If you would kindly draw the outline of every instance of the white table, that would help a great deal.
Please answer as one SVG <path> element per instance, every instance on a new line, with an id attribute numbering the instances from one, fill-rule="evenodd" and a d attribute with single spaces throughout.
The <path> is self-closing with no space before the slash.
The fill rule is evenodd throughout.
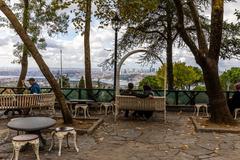
<path id="1" fill-rule="evenodd" d="M 196 113 L 196 116 L 200 116 L 199 115 L 200 108 L 204 108 L 205 112 L 208 118 L 209 115 L 208 110 L 208 105 L 203 103 L 200 104 L 195 104 L 194 107 L 194 116 Z"/>

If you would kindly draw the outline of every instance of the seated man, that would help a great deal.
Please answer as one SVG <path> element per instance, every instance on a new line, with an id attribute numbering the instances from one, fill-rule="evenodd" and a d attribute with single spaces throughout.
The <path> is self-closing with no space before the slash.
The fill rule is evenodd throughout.
<path id="1" fill-rule="evenodd" d="M 237 91 L 236 91 L 232 97 L 228 102 L 229 109 L 232 114 L 233 115 L 234 115 L 234 111 L 236 108 L 240 108 L 240 83 L 237 83 L 235 86 Z"/>
<path id="2" fill-rule="evenodd" d="M 125 95 L 134 96 L 136 94 L 134 90 L 133 91 L 134 86 L 133 83 L 128 83 L 128 89 L 122 92 L 121 95 Z M 127 117 L 128 117 L 129 112 L 127 109 L 124 116 Z"/>
<path id="3" fill-rule="evenodd" d="M 39 85 L 37 83 L 34 78 L 29 78 L 28 81 L 31 86 L 30 87 L 26 86 L 25 81 L 24 83 L 24 79 L 22 82 L 25 87 L 29 89 L 28 90 L 30 91 L 30 94 L 37 94 L 41 93 L 41 89 Z"/>

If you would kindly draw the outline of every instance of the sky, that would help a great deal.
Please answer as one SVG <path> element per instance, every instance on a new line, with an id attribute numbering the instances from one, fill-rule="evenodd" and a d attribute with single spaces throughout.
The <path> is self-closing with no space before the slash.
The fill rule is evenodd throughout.
<path id="1" fill-rule="evenodd" d="M 74 27 L 71 24 L 70 26 L 68 34 L 62 35 L 57 35 L 53 37 L 49 37 L 43 32 L 45 38 L 47 42 L 47 46 L 46 50 L 41 50 L 40 52 L 45 60 L 49 67 L 54 68 L 60 67 L 60 49 L 63 53 L 63 68 L 83 68 L 84 66 L 83 36 L 79 33 L 75 33 Z M 98 20 L 93 20 L 91 28 L 90 47 L 91 45 L 91 55 L 92 67 L 96 68 L 102 62 L 108 57 L 111 52 L 108 50 L 113 50 L 114 44 L 114 33 L 113 29 L 109 26 L 103 29 L 98 29 Z M 18 35 L 11 29 L 5 28 L 0 28 L 0 60 L 1 58 L 0 68 L 11 67 L 20 67 L 20 65 L 10 63 L 14 60 L 13 51 L 13 46 L 19 39 Z M 185 62 L 189 65 L 197 66 L 193 57 L 191 53 L 187 49 L 181 50 L 174 48 L 174 53 L 173 57 L 174 61 L 180 61 Z M 236 8 L 240 9 L 240 1 L 234 3 L 229 3 L 225 4 L 225 8 L 224 19 L 230 22 L 236 21 L 236 18 L 233 14 Z M 221 60 L 219 64 L 220 71 L 223 71 L 232 67 L 239 67 L 239 60 Z M 137 55 L 129 58 L 125 63 L 125 67 L 129 68 L 137 68 L 142 67 L 137 64 Z M 29 60 L 29 67 L 32 68 L 38 67 L 31 57 Z M 124 31 L 120 31 L 120 35 L 122 35 Z M 160 64 L 156 64 L 157 68 Z"/>

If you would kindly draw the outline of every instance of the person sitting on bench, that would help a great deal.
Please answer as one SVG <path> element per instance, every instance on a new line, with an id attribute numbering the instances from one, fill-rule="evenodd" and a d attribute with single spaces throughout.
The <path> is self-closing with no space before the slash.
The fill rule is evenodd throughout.
<path id="1" fill-rule="evenodd" d="M 233 94 L 232 98 L 228 100 L 228 103 L 229 109 L 232 115 L 234 115 L 234 111 L 236 108 L 240 108 L 240 82 L 235 85 L 237 91 Z"/>

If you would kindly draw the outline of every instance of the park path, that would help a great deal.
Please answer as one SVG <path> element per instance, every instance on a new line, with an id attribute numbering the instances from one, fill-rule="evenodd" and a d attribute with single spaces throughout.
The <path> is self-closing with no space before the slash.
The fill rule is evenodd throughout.
<path id="1" fill-rule="evenodd" d="M 227 133 L 195 133 L 192 123 L 189 118 L 190 114 L 184 113 L 176 113 L 172 112 L 168 114 L 168 121 L 165 125 L 162 121 L 155 121 L 157 120 L 145 121 L 120 119 L 114 124 L 112 116 L 108 116 L 103 124 L 95 131 L 93 135 L 84 135 L 78 136 L 78 144 L 80 149 L 80 153 L 76 153 L 73 148 L 67 149 L 63 148 L 61 157 L 57 157 L 57 146 L 52 152 L 42 151 L 40 153 L 41 160 L 240 160 L 240 135 Z M 0 146 L 0 159 L 2 160 L 11 158 L 12 147 L 10 141 Z M 32 160 L 34 155 L 31 151 L 20 153 L 20 160 Z M 51 137 L 48 133 L 45 137 Z M 49 147 L 50 139 L 49 140 L 47 148 Z M 0 122 L 1 126 L 5 124 Z"/>

